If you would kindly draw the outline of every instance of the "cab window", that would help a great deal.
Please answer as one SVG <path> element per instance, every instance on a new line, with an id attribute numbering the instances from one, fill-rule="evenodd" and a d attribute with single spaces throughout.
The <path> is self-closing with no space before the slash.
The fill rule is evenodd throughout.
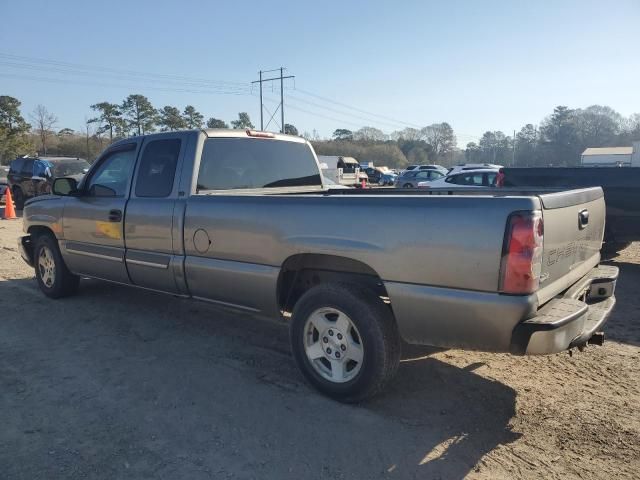
<path id="1" fill-rule="evenodd" d="M 172 190 L 181 143 L 181 139 L 163 139 L 149 142 L 146 146 L 142 155 L 136 181 L 135 193 L 137 197 L 155 197 L 157 198 L 169 196 Z"/>
<path id="2" fill-rule="evenodd" d="M 135 148 L 122 151 L 117 151 L 110 154 L 102 160 L 97 168 L 91 175 L 87 182 L 86 191 L 88 196 L 101 197 L 122 197 L 126 195 L 129 179 L 131 175 L 135 158 Z"/>

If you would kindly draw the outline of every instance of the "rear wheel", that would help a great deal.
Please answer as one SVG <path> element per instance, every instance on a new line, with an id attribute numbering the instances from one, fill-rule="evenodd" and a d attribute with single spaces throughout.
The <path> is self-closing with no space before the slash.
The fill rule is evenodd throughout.
<path id="1" fill-rule="evenodd" d="M 372 291 L 356 285 L 327 283 L 316 286 L 307 291 L 296 304 L 292 315 L 290 337 L 293 355 L 297 365 L 308 382 L 321 392 L 337 400 L 350 403 L 361 401 L 380 392 L 394 376 L 400 359 L 400 340 L 391 311 Z"/>
<path id="2" fill-rule="evenodd" d="M 403 188 L 411 188 L 413 187 L 412 184 L 408 183 L 405 183 L 403 186 Z"/>
<path id="3" fill-rule="evenodd" d="M 41 291 L 50 298 L 60 298 L 74 294 L 78 289 L 80 278 L 69 271 L 66 266 L 60 252 L 57 241 L 53 236 L 46 234 L 38 237 L 35 242 L 34 253 L 34 262 L 36 278 Z"/>

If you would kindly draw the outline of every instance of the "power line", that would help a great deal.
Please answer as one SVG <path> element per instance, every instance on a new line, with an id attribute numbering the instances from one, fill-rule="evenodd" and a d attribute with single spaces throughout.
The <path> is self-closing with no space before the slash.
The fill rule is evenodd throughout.
<path id="1" fill-rule="evenodd" d="M 72 71 L 96 72 L 109 73 L 137 77 L 146 77 L 150 79 L 185 82 L 213 86 L 222 86 L 248 89 L 248 84 L 244 82 L 238 82 L 208 79 L 171 74 L 165 74 L 144 72 L 133 70 L 121 69 L 91 65 L 78 64 L 49 59 L 21 56 L 3 53 L 0 52 L 0 57 L 10 62 L 19 63 L 26 65 L 44 65 L 58 67 Z"/>
<path id="2" fill-rule="evenodd" d="M 291 95 L 289 95 L 289 98 L 303 103 L 330 111 L 336 113 L 358 119 L 368 122 L 378 124 L 382 124 L 396 128 L 402 127 L 400 123 L 395 123 L 387 122 L 372 118 L 364 117 L 364 116 L 347 112 L 313 102 Z"/>
<path id="3" fill-rule="evenodd" d="M 377 121 L 378 124 L 395 125 L 403 125 L 418 129 L 424 128 L 419 125 L 412 123 L 399 120 L 383 115 L 378 114 L 357 108 L 341 102 L 298 88 L 294 88 L 294 90 L 317 99 L 349 109 L 375 117 L 383 118 L 392 122 L 393 123 Z M 481 138 L 476 135 L 461 133 L 456 133 L 457 137 L 465 138 L 475 140 Z M 364 117 L 360 117 L 345 112 L 344 114 L 357 118 L 368 120 Z M 306 102 L 319 107 L 330 110 L 329 107 L 321 106 L 310 102 Z M 340 113 L 337 109 L 332 111 Z"/>
<path id="4" fill-rule="evenodd" d="M 337 118 L 321 114 L 304 109 L 295 105 L 289 104 L 288 107 L 289 108 L 308 114 L 315 117 L 322 118 L 330 120 L 344 124 L 350 124 L 358 127 L 362 127 L 362 125 L 358 123 L 352 122 L 347 120 L 337 119 Z M 272 103 L 277 104 L 279 101 L 272 99 L 268 97 L 263 98 Z"/>
<path id="5" fill-rule="evenodd" d="M 329 98 L 318 95 L 308 91 L 302 89 L 296 88 L 296 90 L 301 93 L 315 98 L 323 101 L 341 106 L 345 108 L 351 109 L 358 112 L 392 121 L 393 123 L 398 124 L 409 126 L 415 128 L 421 128 L 419 125 L 408 122 L 401 121 L 387 116 L 378 114 L 355 107 Z"/>
<path id="6" fill-rule="evenodd" d="M 76 84 L 90 86 L 96 86 L 112 88 L 140 89 L 144 90 L 149 89 L 154 90 L 174 92 L 179 92 L 199 94 L 206 94 L 210 95 L 215 94 L 242 95 L 241 96 L 248 94 L 237 92 L 230 92 L 206 90 L 198 90 L 183 88 L 177 88 L 154 86 L 146 86 L 142 87 L 138 85 L 111 84 L 107 83 L 87 81 L 42 77 L 0 72 L 0 77 L 11 78 L 34 81 L 38 81 L 50 83 L 65 84 Z"/>
<path id="7" fill-rule="evenodd" d="M 202 94 L 247 95 L 251 93 L 250 84 L 223 80 L 214 80 L 181 75 L 153 73 L 139 71 L 73 63 L 43 58 L 14 55 L 0 52 L 0 64 L 11 68 L 51 73 L 63 76 L 97 77 L 102 78 L 106 76 L 115 81 L 135 82 L 142 81 L 155 83 L 160 85 L 142 85 L 118 84 L 62 78 L 56 78 L 0 72 L 3 77 L 62 84 L 70 83 L 111 88 L 145 89 Z M 339 106 L 342 110 L 291 95 L 288 97 L 298 102 L 372 124 L 395 128 L 406 126 L 420 129 L 419 125 L 369 111 L 298 88 L 294 86 L 293 90 L 328 104 Z M 317 117 L 361 127 L 361 124 L 310 111 L 295 105 L 290 106 L 294 109 Z M 284 89 L 283 78 L 294 78 L 294 76 L 283 77 L 281 68 L 262 72 L 281 71 L 281 75 L 272 79 L 262 79 L 254 83 L 281 80 L 281 92 L 280 110 L 284 101 Z M 479 139 L 474 135 L 457 133 L 458 138 Z M 284 129 L 284 112 L 281 111 L 281 128 Z M 344 110 L 350 110 L 358 113 L 352 113 Z M 263 115 L 261 109 L 261 125 Z"/>
<path id="8" fill-rule="evenodd" d="M 7 62 L 0 60 L 0 65 L 3 65 L 20 69 L 50 73 L 59 74 L 63 76 L 69 76 L 94 77 L 112 79 L 118 81 L 122 80 L 127 81 L 140 81 L 141 79 L 135 78 L 131 78 L 125 75 L 109 73 L 105 73 L 78 71 L 72 71 L 55 67 L 25 64 L 18 64 L 11 62 Z M 183 86 L 192 86 L 198 88 L 203 88 L 222 91 L 231 91 L 241 93 L 248 93 L 248 85 L 243 89 L 236 87 L 230 87 L 189 82 L 170 80 L 142 79 L 147 82 L 151 82 L 170 85 Z"/>

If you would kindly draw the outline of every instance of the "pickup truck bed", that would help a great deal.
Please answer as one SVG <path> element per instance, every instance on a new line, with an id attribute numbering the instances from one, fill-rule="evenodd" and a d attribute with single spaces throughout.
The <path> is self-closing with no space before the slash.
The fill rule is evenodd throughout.
<path id="1" fill-rule="evenodd" d="M 522 187 L 539 188 L 573 189 L 600 186 L 603 190 L 607 208 L 606 215 L 605 248 L 612 252 L 626 247 L 630 242 L 640 240 L 640 168 L 634 167 L 529 167 L 525 168 L 503 168 L 505 187 L 522 188 Z"/>
<path id="2" fill-rule="evenodd" d="M 158 134 L 124 140 L 108 148 L 79 185 L 70 180 L 57 179 L 52 196 L 30 200 L 24 211 L 25 236 L 19 241 L 25 260 L 34 266 L 41 290 L 53 299 L 75 292 L 80 275 L 197 299 L 290 321 L 293 357 L 308 381 L 324 393 L 344 401 L 359 401 L 379 391 L 392 378 L 399 360 L 401 338 L 410 343 L 522 354 L 545 354 L 585 345 L 603 325 L 613 306 L 617 269 L 599 267 L 605 208 L 601 188 L 568 191 L 507 190 L 484 192 L 369 190 L 329 190 L 323 187 L 315 154 L 303 139 L 257 132 L 207 130 Z"/>

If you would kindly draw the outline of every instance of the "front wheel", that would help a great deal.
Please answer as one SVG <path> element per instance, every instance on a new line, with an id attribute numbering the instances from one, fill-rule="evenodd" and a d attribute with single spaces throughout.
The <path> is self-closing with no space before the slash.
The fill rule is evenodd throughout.
<path id="1" fill-rule="evenodd" d="M 400 340 L 391 311 L 372 291 L 356 285 L 333 283 L 317 285 L 307 291 L 296 304 L 292 316 L 290 330 L 291 347 L 296 364 L 308 382 L 322 393 L 337 400 L 348 403 L 359 402 L 380 392 L 395 375 L 400 360 Z"/>
<path id="2" fill-rule="evenodd" d="M 35 273 L 38 284 L 42 292 L 50 298 L 59 298 L 72 295 L 77 291 L 79 284 L 80 278 L 69 271 L 65 264 L 59 249 L 56 239 L 50 235 L 42 235 L 36 239 L 34 250 L 34 257 Z"/>

